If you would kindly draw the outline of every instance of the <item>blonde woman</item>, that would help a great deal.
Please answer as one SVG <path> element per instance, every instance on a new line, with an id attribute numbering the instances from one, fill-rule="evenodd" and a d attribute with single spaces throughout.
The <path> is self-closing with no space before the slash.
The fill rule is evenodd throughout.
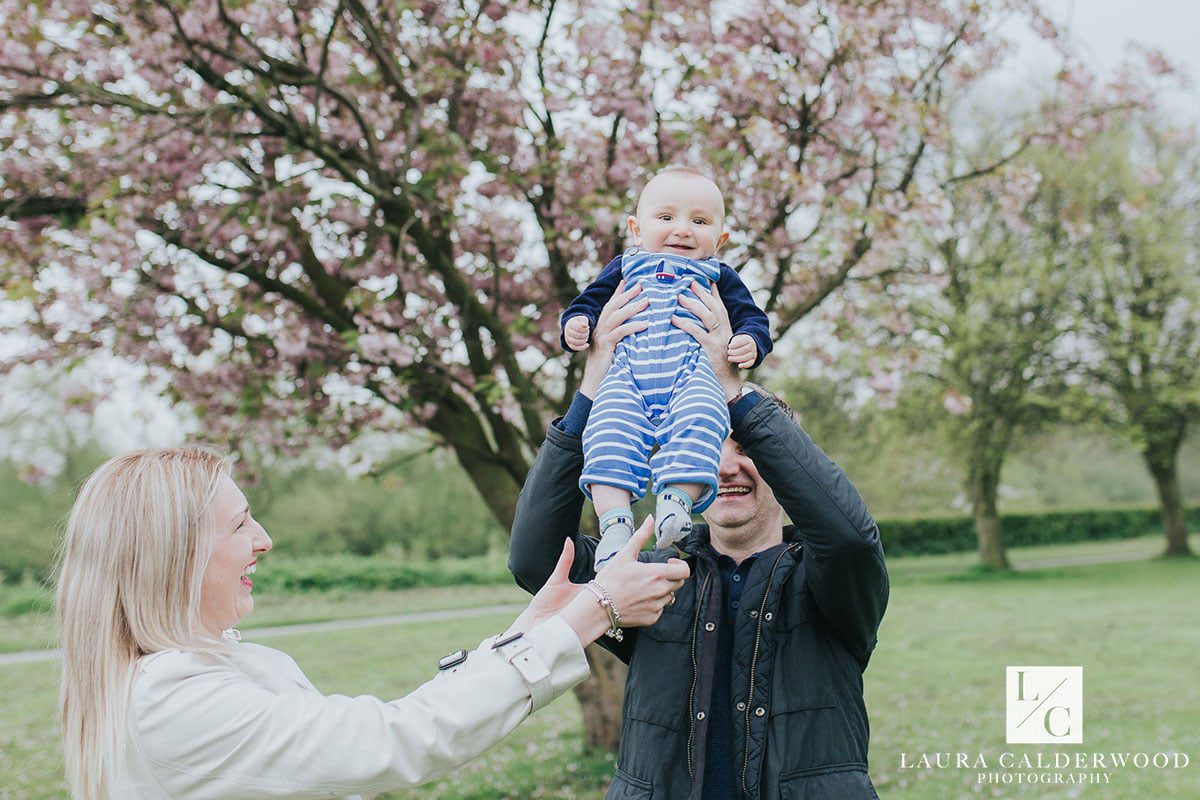
<path id="1" fill-rule="evenodd" d="M 489 640 L 406 697 L 388 702 L 374 697 L 322 696 L 288 655 L 263 646 L 240 642 L 229 631 L 253 609 L 252 579 L 258 556 L 271 548 L 271 538 L 254 519 L 224 460 L 199 448 L 140 451 L 111 459 L 84 483 L 71 514 L 59 572 L 58 602 L 63 654 L 61 706 L 67 778 L 75 798 L 294 798 L 352 796 L 414 785 L 458 767 L 505 736 L 530 713 L 588 676 L 582 647 L 615 627 L 653 624 L 689 572 L 685 563 L 639 564 L 635 553 L 651 532 L 648 524 L 594 585 L 585 588 L 567 580 L 573 551 L 565 547 L 553 578 L 505 633 Z"/>

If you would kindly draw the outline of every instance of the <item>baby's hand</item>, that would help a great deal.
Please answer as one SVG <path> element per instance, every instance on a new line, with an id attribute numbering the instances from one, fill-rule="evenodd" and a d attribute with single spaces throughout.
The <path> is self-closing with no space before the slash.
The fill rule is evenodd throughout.
<path id="1" fill-rule="evenodd" d="M 586 316 L 580 315 L 569 319 L 565 325 L 564 336 L 567 345 L 572 351 L 579 352 L 588 349 L 589 345 L 590 323 Z"/>
<path id="2" fill-rule="evenodd" d="M 740 368 L 745 369 L 753 366 L 757 358 L 757 348 L 754 338 L 745 333 L 733 336 L 728 344 L 727 353 L 728 360 Z"/>

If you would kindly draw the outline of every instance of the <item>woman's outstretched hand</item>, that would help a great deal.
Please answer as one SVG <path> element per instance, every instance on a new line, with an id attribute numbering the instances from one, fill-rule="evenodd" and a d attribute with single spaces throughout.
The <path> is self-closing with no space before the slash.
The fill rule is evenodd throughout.
<path id="1" fill-rule="evenodd" d="M 649 626 L 657 621 L 664 607 L 674 602 L 674 592 L 681 588 L 691 571 L 686 562 L 674 557 L 665 563 L 642 563 L 637 556 L 653 533 L 654 518 L 649 515 L 634 535 L 598 574 L 596 580 L 608 590 L 619 613 L 623 627 Z"/>
<path id="2" fill-rule="evenodd" d="M 550 577 L 540 590 L 536 593 L 527 607 L 510 627 L 509 632 L 527 631 L 560 611 L 584 588 L 583 584 L 572 583 L 569 578 L 574 552 L 573 539 L 567 538 L 564 543 L 560 556 Z"/>
<path id="3" fill-rule="evenodd" d="M 657 621 L 665 607 L 674 601 L 674 592 L 679 589 L 690 574 L 690 568 L 683 560 L 671 559 L 665 563 L 646 563 L 638 561 L 638 554 L 653 532 L 653 518 L 649 516 L 635 534 L 596 577 L 596 581 L 607 592 L 620 616 L 620 627 L 634 627 L 650 625 Z M 579 585 L 570 584 L 579 590 L 559 613 L 575 631 L 584 645 L 593 642 L 609 629 L 610 621 L 607 613 L 592 592 Z M 569 574 L 569 563 L 572 552 L 563 554 L 569 560 L 563 575 Z M 554 575 L 559 574 L 563 567 L 561 558 Z"/>

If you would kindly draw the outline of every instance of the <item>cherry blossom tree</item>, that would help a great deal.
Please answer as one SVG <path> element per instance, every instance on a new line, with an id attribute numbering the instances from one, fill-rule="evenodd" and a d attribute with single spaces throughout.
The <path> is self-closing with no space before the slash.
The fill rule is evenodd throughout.
<path id="1" fill-rule="evenodd" d="M 773 316 L 778 338 L 851 279 L 866 283 L 887 277 L 910 223 L 942 215 L 938 176 L 950 94 L 993 70 L 1008 46 L 997 30 L 1006 19 L 1020 18 L 1057 46 L 1057 33 L 1031 0 L 915 0 L 796 2 L 773 0 L 705 6 L 671 0 L 571 4 L 557 0 L 428 2 L 183 0 L 31 3 L 0 0 L 0 277 L 6 297 L 22 305 L 29 363 L 105 349 L 169 373 L 171 397 L 194 405 L 209 436 L 233 444 L 250 440 L 292 453 L 316 441 L 339 448 L 363 431 L 422 427 L 453 451 L 486 502 L 506 527 L 546 422 L 573 395 L 582 367 L 557 350 L 557 312 L 624 246 L 624 219 L 645 176 L 668 162 L 707 163 L 726 190 L 734 238 L 728 254 Z M 1081 113 L 1068 90 L 1051 97 L 1046 118 L 1065 128 Z M 1059 78 L 1066 89 L 1082 74 L 1068 58 Z"/>

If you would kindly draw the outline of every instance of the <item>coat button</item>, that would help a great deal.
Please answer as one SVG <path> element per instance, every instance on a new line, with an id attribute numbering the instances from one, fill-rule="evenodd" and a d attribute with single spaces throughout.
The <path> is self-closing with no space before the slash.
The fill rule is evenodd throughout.
<path id="1" fill-rule="evenodd" d="M 712 622 L 707 622 L 704 627 L 707 632 L 711 632 L 715 630 L 715 624 Z"/>
<path id="2" fill-rule="evenodd" d="M 772 621 L 773 615 L 771 612 L 766 612 L 764 615 L 764 620 L 768 622 Z"/>
<path id="3" fill-rule="evenodd" d="M 751 610 L 748 615 L 752 618 L 757 618 L 758 614 L 757 610 Z"/>
<path id="4" fill-rule="evenodd" d="M 699 711 L 696 715 L 696 719 L 699 721 L 703 721 L 705 719 L 706 715 L 704 711 Z"/>
<path id="5" fill-rule="evenodd" d="M 766 712 L 765 708 L 760 706 L 756 708 L 754 712 L 756 716 L 760 717 L 764 716 Z"/>
<path id="6" fill-rule="evenodd" d="M 740 711 L 745 711 L 746 707 L 746 703 L 744 702 L 738 702 L 736 706 L 737 710 Z"/>

